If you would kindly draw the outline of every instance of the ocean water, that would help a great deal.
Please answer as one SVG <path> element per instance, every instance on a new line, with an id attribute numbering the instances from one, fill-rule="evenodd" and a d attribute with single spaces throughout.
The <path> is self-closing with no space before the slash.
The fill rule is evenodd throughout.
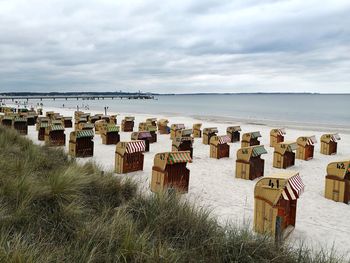
<path id="1" fill-rule="evenodd" d="M 36 103 L 41 102 L 46 106 L 62 107 L 62 106 L 74 108 L 78 106 L 83 110 L 86 108 L 103 112 L 105 106 L 108 106 L 108 111 L 119 112 L 161 114 L 191 116 L 214 119 L 227 119 L 265 123 L 271 121 L 286 123 L 294 123 L 316 125 L 329 124 L 350 127 L 350 95 L 292 94 L 239 94 L 235 95 L 169 95 L 156 96 L 154 100 L 129 100 L 125 99 L 85 100 L 77 100 L 73 99 L 65 100 L 50 100 L 36 101 L 30 100 L 29 105 L 36 105 Z"/>

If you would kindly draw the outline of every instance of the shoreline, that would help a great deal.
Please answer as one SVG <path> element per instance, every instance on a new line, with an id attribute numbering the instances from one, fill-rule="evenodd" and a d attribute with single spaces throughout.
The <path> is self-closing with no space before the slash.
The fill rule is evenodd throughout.
<path id="1" fill-rule="evenodd" d="M 121 112 L 109 111 L 110 114 L 129 115 L 133 115 L 133 114 L 149 116 L 158 115 L 169 117 L 185 117 L 192 118 L 193 120 L 210 122 L 217 123 L 224 123 L 230 125 L 238 124 L 243 125 L 253 125 L 266 126 L 271 128 L 275 127 L 279 127 L 302 130 L 305 131 L 334 132 L 350 134 L 350 125 L 348 126 L 337 124 L 319 123 L 321 124 L 288 121 L 284 121 L 264 119 L 260 119 L 250 118 L 250 119 L 234 117 L 225 116 L 209 115 L 198 115 L 177 113 L 165 112 L 160 112 L 156 114 L 139 112 Z M 95 114 L 103 112 L 95 109 L 94 109 L 89 110 L 84 110 Z M 72 107 L 59 108 L 55 107 L 50 107 L 49 108 L 64 109 L 77 110 Z"/>
<path id="2" fill-rule="evenodd" d="M 157 113 L 148 113 L 137 111 L 116 111 L 110 110 L 107 112 L 111 114 L 128 115 L 136 114 L 139 115 L 145 115 L 149 116 L 158 115 L 169 117 L 185 117 L 192 118 L 193 120 L 210 122 L 215 123 L 224 123 L 230 125 L 236 124 L 245 125 L 250 125 L 265 126 L 273 128 L 275 127 L 279 127 L 309 131 L 330 132 L 339 133 L 350 134 L 350 125 L 339 124 L 325 123 L 312 123 L 292 121 L 282 120 L 267 119 L 249 118 L 243 118 L 231 116 L 205 115 L 191 114 L 187 114 L 171 112 L 161 111 Z M 66 109 L 74 111 L 77 109 L 74 107 L 58 107 L 47 105 L 49 106 L 44 105 L 42 109 L 49 108 L 60 110 L 64 110 Z M 101 110 L 97 109 L 94 105 L 88 109 L 79 109 L 81 110 L 93 113 L 99 113 L 103 112 L 103 108 L 101 105 Z M 17 107 L 19 104 L 7 103 L 6 105 L 13 107 Z M 28 107 L 30 104 L 27 104 Z"/>
<path id="3" fill-rule="evenodd" d="M 193 115 L 193 118 L 200 120 L 221 123 L 223 122 L 228 124 L 234 122 L 239 122 L 243 124 L 252 125 L 268 126 L 269 127 L 277 126 L 279 127 L 281 126 L 285 128 L 295 129 L 309 131 L 332 132 L 336 132 L 350 134 L 350 126 L 338 125 L 325 123 L 315 124 L 311 123 L 295 122 L 289 121 L 267 120 L 268 119 L 262 120 L 254 119 L 246 120 L 242 118 L 228 117 L 220 117 L 220 119 L 216 120 L 219 117 L 215 116 L 205 116 Z"/>

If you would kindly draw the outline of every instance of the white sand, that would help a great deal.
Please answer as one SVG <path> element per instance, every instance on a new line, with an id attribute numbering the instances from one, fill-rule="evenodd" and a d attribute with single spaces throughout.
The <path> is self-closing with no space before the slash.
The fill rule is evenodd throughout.
<path id="1" fill-rule="evenodd" d="M 296 165 L 288 169 L 298 171 L 306 187 L 304 193 L 298 201 L 296 228 L 288 239 L 294 243 L 304 242 L 316 249 L 323 248 L 330 249 L 333 245 L 339 253 L 348 253 L 350 246 L 350 206 L 342 203 L 338 203 L 324 198 L 324 189 L 327 163 L 334 161 L 350 159 L 350 134 L 340 134 L 341 140 L 338 145 L 338 154 L 333 156 L 320 155 L 320 142 L 315 145 L 315 155 L 313 160 L 307 161 L 296 160 Z M 240 143 L 230 144 L 230 158 L 217 160 L 209 158 L 209 146 L 202 144 L 201 139 L 195 139 L 194 148 L 194 162 L 188 165 L 190 172 L 190 180 L 189 193 L 184 197 L 190 199 L 198 206 L 203 206 L 212 210 L 213 214 L 219 218 L 220 222 L 247 223 L 251 224 L 253 220 L 254 199 L 253 192 L 256 181 L 250 181 L 235 178 L 235 168 L 236 152 L 240 147 Z M 169 135 L 158 135 L 158 142 L 150 145 L 150 152 L 145 153 L 144 171 L 137 172 L 122 176 L 129 176 L 139 181 L 145 192 L 150 192 L 149 187 L 154 156 L 157 152 L 171 151 L 171 141 Z M 237 123 L 232 123 L 241 125 L 243 132 L 260 131 L 262 135 L 261 141 L 269 153 L 262 156 L 265 160 L 265 175 L 285 171 L 272 167 L 273 149 L 269 147 L 269 132 L 272 127 Z M 103 145 L 100 136 L 96 135 L 94 139 L 95 144 L 93 160 L 102 165 L 103 169 L 114 169 L 115 151 L 115 145 Z M 138 123 L 149 117 L 168 118 L 170 123 L 184 123 L 186 127 L 192 128 L 192 124 L 199 121 L 188 117 L 174 117 L 132 114 L 135 118 L 135 131 L 138 127 Z M 287 129 L 286 141 L 291 140 L 295 141 L 297 137 L 305 135 L 316 135 L 318 142 L 323 132 L 317 131 L 311 131 Z M 227 124 L 201 121 L 204 127 L 218 127 L 220 135 L 226 133 Z M 45 108 L 45 110 L 53 110 L 65 116 L 74 116 L 74 110 L 51 108 Z M 30 126 L 28 136 L 36 143 L 43 144 L 37 140 L 37 133 L 34 126 Z M 121 132 L 121 140 L 130 140 L 130 133 Z M 66 148 L 68 152 L 68 145 L 69 135 L 72 129 L 66 129 Z M 118 118 L 118 126 L 124 116 L 129 114 L 121 114 Z M 84 162 L 92 158 L 86 158 L 78 160 Z M 93 114 L 101 112 L 88 111 Z"/>

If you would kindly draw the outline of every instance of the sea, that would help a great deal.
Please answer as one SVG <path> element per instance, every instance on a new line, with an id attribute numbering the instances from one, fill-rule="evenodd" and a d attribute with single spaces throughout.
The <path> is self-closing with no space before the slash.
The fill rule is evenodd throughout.
<path id="1" fill-rule="evenodd" d="M 324 127 L 331 126 L 341 128 L 350 128 L 350 94 L 341 94 L 337 95 L 323 94 L 224 94 L 220 95 L 205 94 L 201 95 L 163 95 L 155 96 L 155 99 L 143 100 L 127 99 L 81 100 L 71 99 L 49 100 L 45 99 L 41 101 L 29 100 L 29 105 L 35 105 L 42 103 L 44 106 L 51 107 L 79 108 L 81 110 L 95 110 L 104 112 L 105 107 L 108 107 L 107 112 L 136 113 L 164 115 L 187 116 L 193 117 L 205 120 L 233 122 L 235 121 L 259 124 L 279 124 L 303 126 Z"/>

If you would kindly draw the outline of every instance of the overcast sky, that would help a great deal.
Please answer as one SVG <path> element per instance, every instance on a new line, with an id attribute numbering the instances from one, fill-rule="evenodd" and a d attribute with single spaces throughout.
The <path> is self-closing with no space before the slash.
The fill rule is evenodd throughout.
<path id="1" fill-rule="evenodd" d="M 138 1 L 128 0 L 0 0 L 0 91 L 94 91 L 137 90 L 165 93 L 222 92 L 350 92 L 350 0 L 291 0 L 287 1 L 269 0 L 178 0 L 168 1 L 142 0 Z"/>

